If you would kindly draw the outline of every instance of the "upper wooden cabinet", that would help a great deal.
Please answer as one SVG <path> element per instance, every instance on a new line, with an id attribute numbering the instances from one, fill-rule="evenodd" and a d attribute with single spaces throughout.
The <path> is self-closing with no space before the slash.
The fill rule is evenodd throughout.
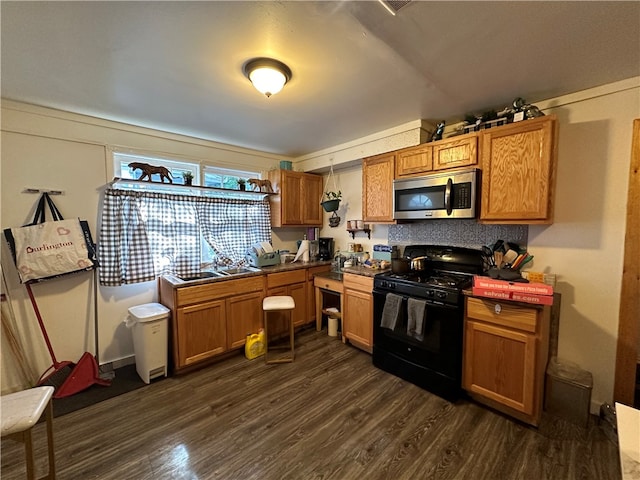
<path id="1" fill-rule="evenodd" d="M 318 226 L 322 224 L 323 216 L 320 204 L 322 196 L 322 176 L 287 170 L 274 170 L 268 172 L 268 177 L 277 195 L 270 196 L 271 208 L 271 222 L 273 227 L 294 226 Z"/>
<path id="2" fill-rule="evenodd" d="M 433 149 L 431 144 L 422 144 L 420 145 L 400 150 L 396 152 L 395 174 L 396 178 L 421 174 L 433 170 Z"/>
<path id="3" fill-rule="evenodd" d="M 480 138 L 481 142 L 482 193 L 480 221 L 484 223 L 515 224 L 547 224 L 553 221 L 554 192 L 556 172 L 557 122 L 556 117 L 552 115 L 515 123 L 483 131 Z"/>
<path id="4" fill-rule="evenodd" d="M 423 175 L 429 172 L 478 164 L 478 133 L 471 133 L 415 146 L 396 151 L 395 178 L 399 178 Z"/>
<path id="5" fill-rule="evenodd" d="M 433 153 L 433 170 L 438 170 L 475 165 L 478 163 L 477 145 L 478 141 L 478 134 L 474 132 L 438 141 L 432 143 Z"/>
<path id="6" fill-rule="evenodd" d="M 362 202 L 363 221 L 373 223 L 393 223 L 393 184 L 395 169 L 395 164 L 396 154 L 393 152 L 363 159 Z"/>

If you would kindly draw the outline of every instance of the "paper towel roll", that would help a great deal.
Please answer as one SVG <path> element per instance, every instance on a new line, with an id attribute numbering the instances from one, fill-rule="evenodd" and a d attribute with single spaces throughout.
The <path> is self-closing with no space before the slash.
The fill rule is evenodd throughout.
<path id="1" fill-rule="evenodd" d="M 293 261 L 295 262 L 296 261 L 301 260 L 304 262 L 309 262 L 310 254 L 309 249 L 310 251 L 310 244 L 309 240 L 302 240 L 300 244 L 299 248 Z"/>

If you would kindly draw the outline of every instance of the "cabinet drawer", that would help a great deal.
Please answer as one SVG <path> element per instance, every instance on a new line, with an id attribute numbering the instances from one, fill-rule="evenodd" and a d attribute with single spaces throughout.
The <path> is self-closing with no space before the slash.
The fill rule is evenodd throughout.
<path id="1" fill-rule="evenodd" d="M 257 276 L 241 279 L 220 281 L 182 288 L 178 288 L 176 293 L 177 301 L 177 306 L 187 305 L 226 297 L 242 293 L 259 291 L 264 289 L 264 275 Z"/>
<path id="2" fill-rule="evenodd" d="M 306 269 L 298 269 L 289 271 L 269 274 L 267 276 L 267 288 L 270 289 L 278 287 L 302 282 L 306 282 Z"/>
<path id="3" fill-rule="evenodd" d="M 343 285 L 344 289 L 349 288 L 366 292 L 371 293 L 373 289 L 373 277 L 363 276 L 364 275 L 349 274 L 345 273 L 343 276 Z"/>
<path id="4" fill-rule="evenodd" d="M 337 280 L 319 277 L 314 278 L 314 286 L 317 287 L 334 292 L 343 293 L 343 282 Z"/>
<path id="5" fill-rule="evenodd" d="M 503 302 L 467 297 L 466 302 L 466 317 L 468 318 L 513 328 L 528 332 L 536 333 L 537 328 L 537 318 L 538 310 L 535 308 L 530 308 Z"/>

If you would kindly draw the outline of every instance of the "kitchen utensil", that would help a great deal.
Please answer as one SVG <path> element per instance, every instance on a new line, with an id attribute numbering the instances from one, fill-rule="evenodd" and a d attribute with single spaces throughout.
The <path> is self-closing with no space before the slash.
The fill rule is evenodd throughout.
<path id="1" fill-rule="evenodd" d="M 488 246 L 483 246 L 482 249 L 482 254 L 484 259 L 487 264 L 487 269 L 491 267 L 495 267 L 495 262 L 494 255 L 491 249 L 492 248 L 486 247 Z"/>
<path id="2" fill-rule="evenodd" d="M 411 261 L 406 258 L 397 258 L 391 260 L 392 272 L 395 274 L 407 274 L 410 270 Z"/>
<path id="3" fill-rule="evenodd" d="M 492 249 L 494 253 L 496 252 L 500 252 L 504 254 L 506 250 L 504 245 L 504 241 L 502 240 L 497 240 L 493 246 Z"/>
<path id="4" fill-rule="evenodd" d="M 507 264 L 511 265 L 514 261 L 517 258 L 518 254 L 516 251 L 512 250 L 508 250 L 504 255 L 502 261 L 503 262 L 499 265 L 502 267 Z"/>
<path id="5" fill-rule="evenodd" d="M 427 265 L 428 263 L 429 257 L 425 256 L 419 256 L 421 257 L 416 257 L 411 260 L 411 270 L 416 271 L 423 271 L 427 269 Z"/>

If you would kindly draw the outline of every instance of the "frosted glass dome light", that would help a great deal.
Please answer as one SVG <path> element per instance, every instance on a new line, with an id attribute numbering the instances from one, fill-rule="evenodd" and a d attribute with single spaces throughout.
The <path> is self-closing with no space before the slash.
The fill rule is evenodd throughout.
<path id="1" fill-rule="evenodd" d="M 291 78 L 291 70 L 283 63 L 273 59 L 265 58 L 257 58 L 246 63 L 243 69 L 245 74 L 249 79 L 257 90 L 268 97 L 281 91 L 284 86 Z"/>

